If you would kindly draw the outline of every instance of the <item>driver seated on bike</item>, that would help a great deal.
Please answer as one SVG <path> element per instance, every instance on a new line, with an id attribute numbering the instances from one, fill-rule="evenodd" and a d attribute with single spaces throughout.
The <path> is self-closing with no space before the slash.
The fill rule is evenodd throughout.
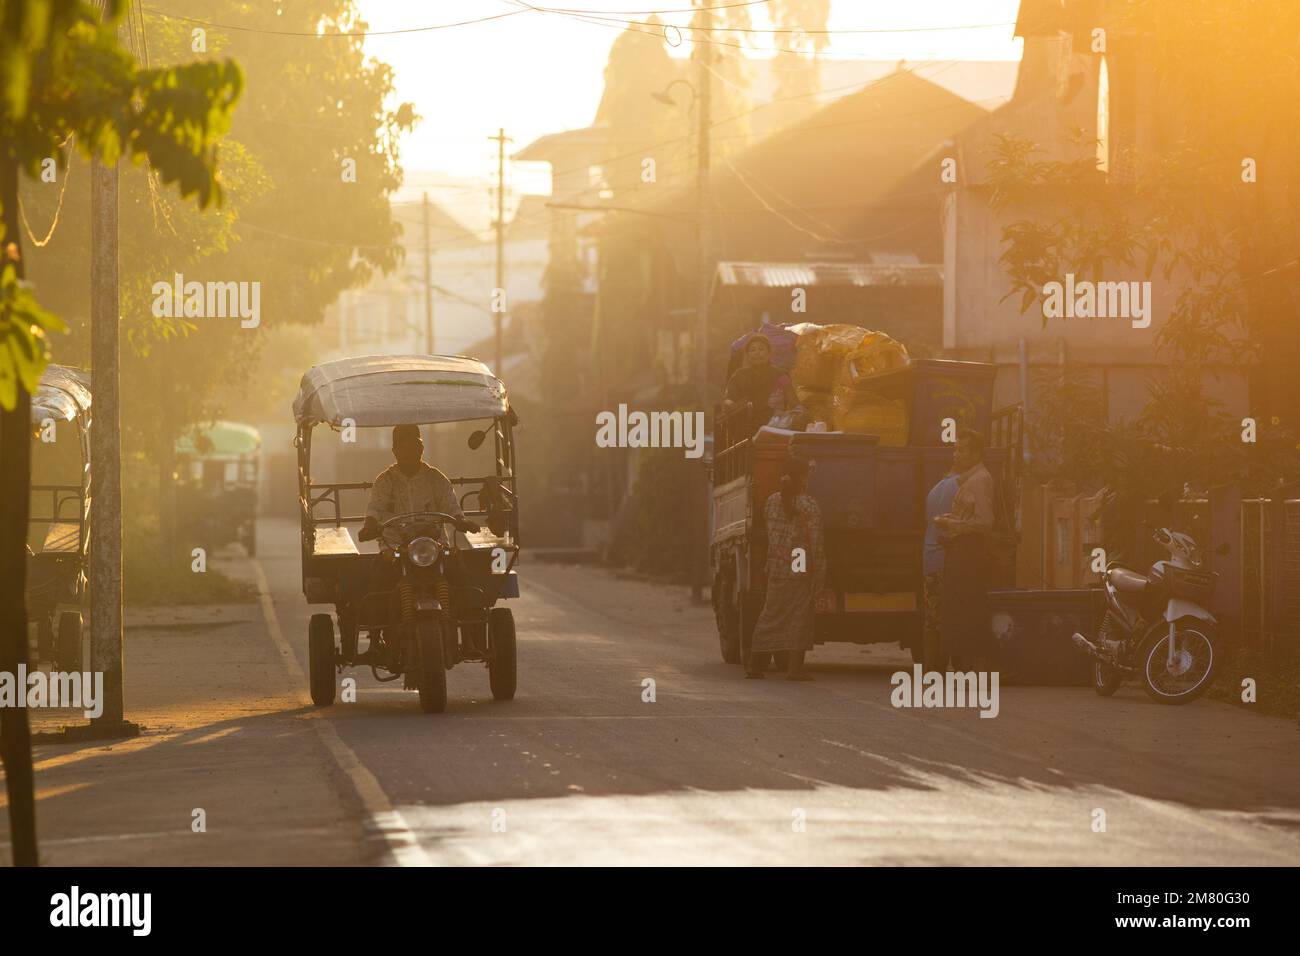
<path id="1" fill-rule="evenodd" d="M 418 425 L 396 425 L 392 431 L 392 453 L 396 461 L 375 478 L 364 523 L 358 535 L 359 540 L 366 541 L 381 537 L 381 523 L 398 515 L 415 512 L 439 512 L 455 517 L 455 528 L 463 532 L 477 532 L 481 530 L 478 524 L 464 516 L 456 497 L 451 481 L 439 470 L 423 461 L 424 446 Z M 436 535 L 441 540 L 441 524 Z"/>

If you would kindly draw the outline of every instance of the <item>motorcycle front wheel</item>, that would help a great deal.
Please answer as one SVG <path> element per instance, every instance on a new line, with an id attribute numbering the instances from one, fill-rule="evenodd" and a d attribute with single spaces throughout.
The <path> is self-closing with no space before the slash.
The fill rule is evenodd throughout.
<path id="1" fill-rule="evenodd" d="M 1189 621 L 1177 625 L 1173 638 L 1173 655 L 1170 654 L 1170 634 L 1167 628 L 1156 631 L 1147 637 L 1139 651 L 1138 657 L 1144 688 L 1152 699 L 1163 704 L 1185 704 L 1201 696 L 1210 686 L 1217 663 L 1217 650 L 1213 631 L 1201 621 Z"/>

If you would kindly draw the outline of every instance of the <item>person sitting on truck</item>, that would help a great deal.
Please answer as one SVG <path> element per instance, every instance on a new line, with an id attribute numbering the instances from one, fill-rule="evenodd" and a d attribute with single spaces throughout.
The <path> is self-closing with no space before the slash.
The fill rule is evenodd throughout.
<path id="1" fill-rule="evenodd" d="M 723 406 L 724 410 L 748 403 L 753 407 L 753 432 L 765 424 L 775 415 L 796 407 L 799 403 L 789 375 L 782 369 L 772 364 L 772 345 L 765 335 L 757 334 L 746 344 L 744 351 L 744 364 L 728 380 Z"/>
<path id="2" fill-rule="evenodd" d="M 826 561 L 821 513 L 815 498 L 805 493 L 809 469 L 808 459 L 791 457 L 784 466 L 780 490 L 768 497 L 764 507 L 768 544 L 765 602 L 755 626 L 749 655 L 745 663 L 747 678 L 762 678 L 772 653 L 787 653 L 787 681 L 808 681 L 813 679 L 803 669 L 806 650 L 812 646 L 814 634 L 814 602 L 826 579 Z"/>
<path id="3" fill-rule="evenodd" d="M 946 538 L 942 590 L 941 631 L 942 640 L 941 659 L 951 658 L 957 669 L 986 668 L 990 657 L 987 599 L 988 540 L 993 527 L 995 509 L 993 479 L 983 462 L 986 441 L 981 434 L 970 429 L 962 429 L 958 434 L 953 460 L 958 486 L 950 511 L 934 518 L 934 524 Z"/>

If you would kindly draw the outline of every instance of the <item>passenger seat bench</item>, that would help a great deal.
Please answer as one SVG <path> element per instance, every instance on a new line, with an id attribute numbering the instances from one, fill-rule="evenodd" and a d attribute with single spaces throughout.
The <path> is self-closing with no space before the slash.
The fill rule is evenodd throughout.
<path id="1" fill-rule="evenodd" d="M 347 527 L 315 527 L 314 532 L 313 554 L 319 556 L 358 555 L 360 552 Z"/>

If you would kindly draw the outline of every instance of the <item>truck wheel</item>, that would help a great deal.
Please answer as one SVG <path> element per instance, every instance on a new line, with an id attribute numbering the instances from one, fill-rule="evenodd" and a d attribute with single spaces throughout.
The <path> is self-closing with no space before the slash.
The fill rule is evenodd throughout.
<path id="1" fill-rule="evenodd" d="M 719 611 L 716 616 L 720 651 L 723 662 L 730 664 L 738 664 L 742 662 L 740 646 L 740 613 L 724 580 L 719 586 L 720 592 L 717 597 L 719 604 Z"/>
<path id="2" fill-rule="evenodd" d="M 320 708 L 334 704 L 336 690 L 335 671 L 335 648 L 333 623 L 329 614 L 312 614 L 309 624 L 309 676 L 310 692 L 313 703 Z"/>
<path id="3" fill-rule="evenodd" d="M 754 630 L 764 602 L 764 594 L 753 595 L 746 589 L 741 589 L 738 596 L 738 641 L 741 654 L 740 661 L 744 662 L 750 652 Z"/>
<path id="4" fill-rule="evenodd" d="M 946 671 L 947 660 L 943 652 L 941 636 L 938 632 L 928 631 L 921 636 L 921 662 L 924 672 Z M 913 657 L 916 661 L 916 651 L 913 647 Z"/>
<path id="5" fill-rule="evenodd" d="M 446 668 L 444 662 L 443 630 L 441 615 L 435 617 L 423 617 L 415 623 L 419 651 L 418 690 L 421 709 L 425 713 L 441 713 L 445 711 L 447 701 Z"/>
<path id="6" fill-rule="evenodd" d="M 514 699 L 517 687 L 517 650 L 516 631 L 512 611 L 507 608 L 492 608 L 489 613 L 489 643 L 491 654 L 488 668 L 491 691 L 495 700 L 504 701 Z"/>
<path id="7" fill-rule="evenodd" d="M 58 619 L 58 633 L 55 656 L 61 671 L 79 671 L 82 667 L 82 617 L 79 611 L 62 612 Z"/>

